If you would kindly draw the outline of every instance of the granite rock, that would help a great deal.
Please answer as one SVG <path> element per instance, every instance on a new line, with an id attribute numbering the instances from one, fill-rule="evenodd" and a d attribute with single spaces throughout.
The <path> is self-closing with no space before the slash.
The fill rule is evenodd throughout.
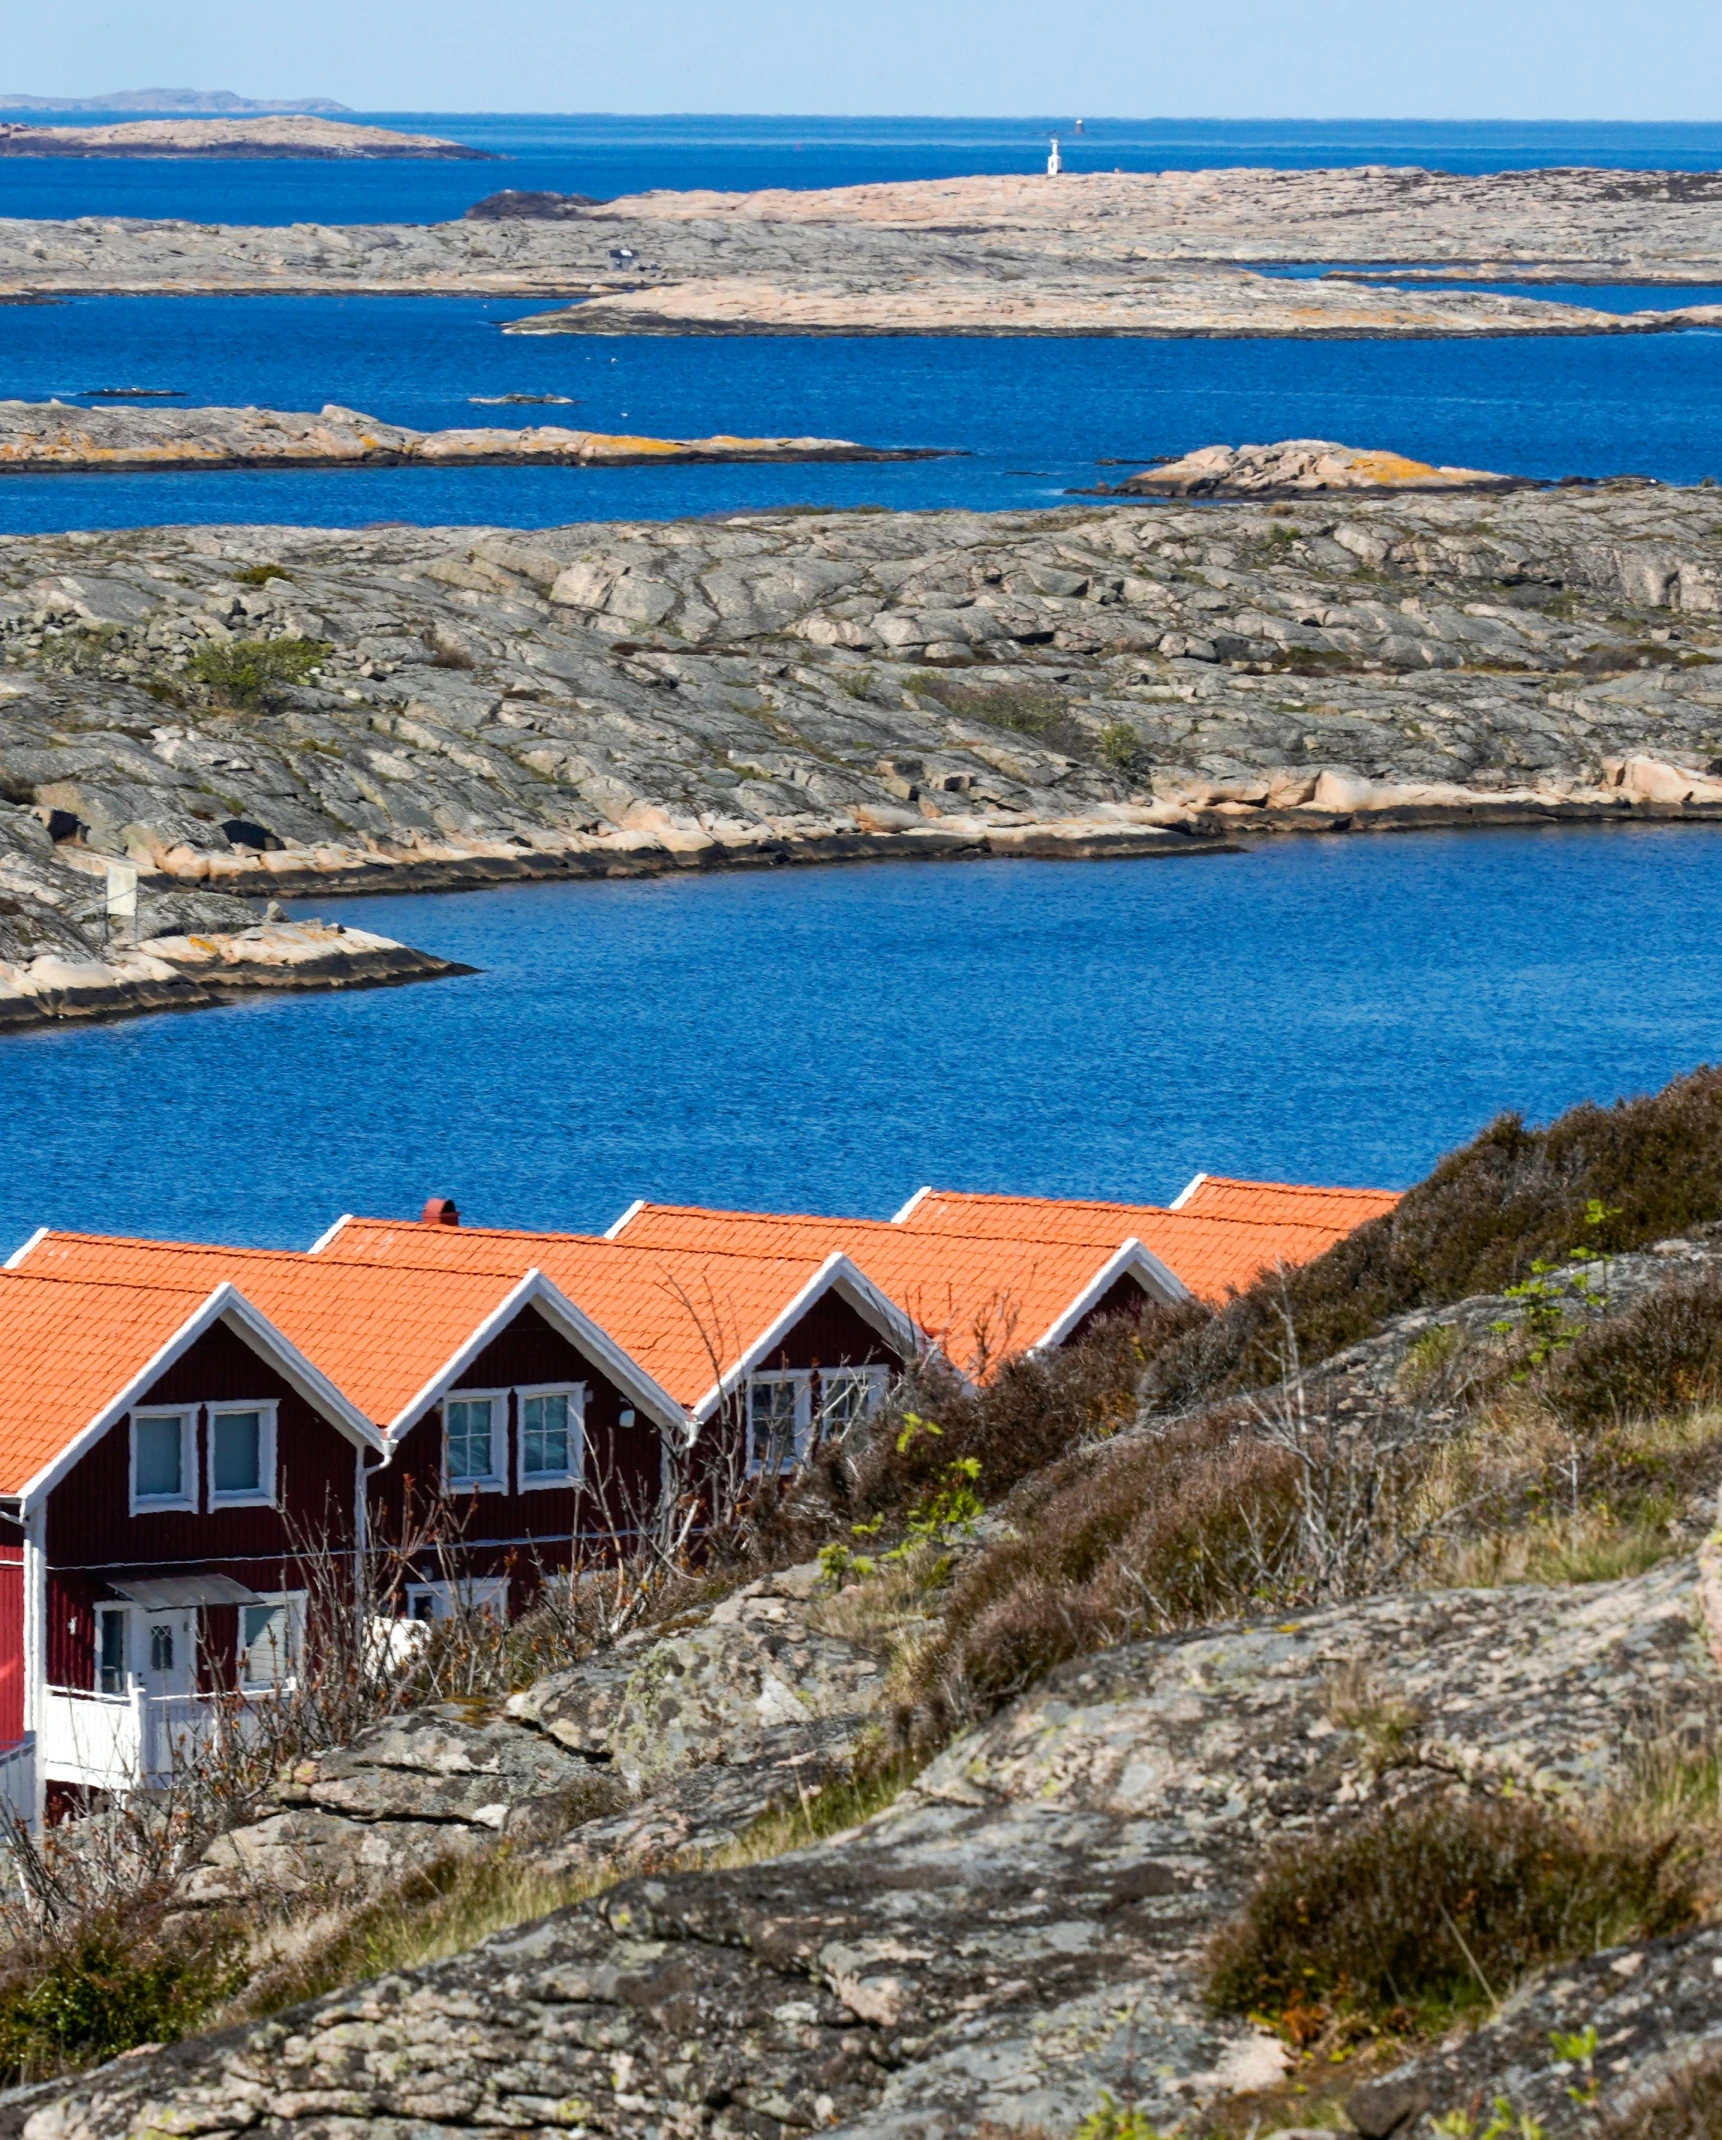
<path id="1" fill-rule="evenodd" d="M 1109 2088 L 1163 2127 L 1281 2077 L 1284 2049 L 1247 2020 L 1214 2016 L 1201 1998 L 1201 1951 L 1277 1838 L 1463 1777 L 1579 1803 L 1618 1781 L 1638 1739 L 1715 1706 L 1719 1688 L 1689 1560 L 1626 1581 L 1582 1587 L 1400 1595 L 1257 1625 L 1144 1641 L 1064 1667 L 989 1724 L 953 1744 L 894 1805 L 860 1829 L 758 1865 L 648 1873 L 457 1957 L 310 2002 L 273 2021 L 115 2062 L 31 2110 L 25 2140 L 128 2140 L 158 2131 L 377 2136 L 436 2140 L 480 2126 L 531 2132 L 781 2136 L 816 2131 L 956 2140 L 984 2120 L 1068 2131 Z M 1329 1713 L 1332 1677 L 1363 1660 L 1427 1726 L 1390 1766 Z M 1708 1949 L 1691 1948 L 1674 2014 L 1690 2035 L 1722 2011 Z M 1600 2011 L 1605 1988 L 1653 1965 L 1613 1956 L 1565 2012 Z M 1429 2086 L 1436 2110 L 1473 2085 L 1470 2066 Z M 1497 2041 L 1474 2052 L 1476 2070 L 1495 2074 L 1517 2054 Z M 1654 2012 L 1632 2024 L 1661 2043 L 1674 2033 Z"/>

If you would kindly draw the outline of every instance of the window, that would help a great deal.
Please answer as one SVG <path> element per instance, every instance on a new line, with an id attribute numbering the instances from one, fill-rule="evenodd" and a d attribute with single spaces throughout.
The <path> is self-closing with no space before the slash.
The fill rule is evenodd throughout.
<path id="1" fill-rule="evenodd" d="M 271 1404 L 210 1411 L 210 1506 L 235 1505 L 272 1505 L 275 1499 L 275 1407 Z"/>
<path id="2" fill-rule="evenodd" d="M 174 1669 L 175 1655 L 174 1630 L 170 1624 L 156 1623 L 149 1627 L 149 1668 L 152 1673 L 167 1673 Z"/>
<path id="3" fill-rule="evenodd" d="M 290 1679 L 295 1668 L 302 1630 L 304 1603 L 303 1593 L 292 1593 L 239 1607 L 240 1679 L 245 1688 L 272 1688 Z"/>
<path id="4" fill-rule="evenodd" d="M 806 1371 L 788 1371 L 751 1377 L 748 1386 L 748 1468 L 750 1472 L 785 1472 L 793 1470 L 804 1452 L 808 1425 L 808 1393 L 810 1377 Z"/>
<path id="5" fill-rule="evenodd" d="M 501 1487 L 502 1479 L 496 1456 L 497 1393 L 450 1398 L 444 1403 L 446 1480 L 451 1487 L 470 1486 Z"/>
<path id="6" fill-rule="evenodd" d="M 134 1415 L 132 1430 L 132 1513 L 160 1508 L 189 1508 L 195 1505 L 191 1488 L 194 1472 L 192 1413 Z"/>
<path id="7" fill-rule="evenodd" d="M 889 1372 L 883 1365 L 822 1370 L 819 1379 L 819 1425 L 822 1440 L 836 1443 L 877 1410 L 884 1397 Z"/>
<path id="8" fill-rule="evenodd" d="M 96 1614 L 97 1640 L 97 1690 L 104 1695 L 123 1695 L 127 1692 L 128 1680 L 126 1649 L 127 1611 L 122 1607 L 98 1607 Z"/>
<path id="9" fill-rule="evenodd" d="M 428 1582 L 408 1585 L 406 1591 L 407 1618 L 415 1621 L 432 1622 L 450 1618 L 458 1602 L 465 1610 L 481 1612 L 493 1618 L 505 1620 L 507 1616 L 509 1583 L 506 1576 L 485 1578 L 468 1578 L 453 1582 Z"/>
<path id="10" fill-rule="evenodd" d="M 518 1392 L 520 1448 L 519 1465 L 520 1490 L 567 1485 L 577 1480 L 581 1470 L 584 1387 L 525 1389 Z"/>

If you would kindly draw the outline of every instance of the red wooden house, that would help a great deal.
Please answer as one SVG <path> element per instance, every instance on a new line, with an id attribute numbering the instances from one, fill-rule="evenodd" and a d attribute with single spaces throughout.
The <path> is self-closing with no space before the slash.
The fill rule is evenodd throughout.
<path id="1" fill-rule="evenodd" d="M 88 1281 L 0 1272 L 0 1503 L 8 1545 L 0 1576 L 0 1744 L 31 1749 L 0 1781 L 19 1810 L 36 1811 L 51 1787 L 120 1788 L 168 1768 L 174 1747 L 206 1728 L 218 1692 L 262 1698 L 292 1669 L 306 1583 L 301 1547 L 314 1526 L 334 1553 L 349 1553 L 364 1538 L 366 1471 L 385 1456 L 378 1430 L 290 1339 L 226 1280 L 197 1290 L 122 1280 Z"/>

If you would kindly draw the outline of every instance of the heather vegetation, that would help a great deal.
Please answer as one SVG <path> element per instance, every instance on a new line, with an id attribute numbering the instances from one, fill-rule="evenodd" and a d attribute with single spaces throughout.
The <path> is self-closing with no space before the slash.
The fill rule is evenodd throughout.
<path id="1" fill-rule="evenodd" d="M 1535 1969 L 1633 1938 L 1666 1934 L 1690 1922 L 1695 1906 L 1693 1854 L 1671 1823 L 1655 1833 L 1590 1829 L 1523 1798 L 1456 1794 L 1384 1809 L 1331 1834 L 1316 1834 L 1283 1846 L 1260 1878 L 1240 1918 L 1217 1938 L 1209 1954 L 1209 1993 L 1217 2008 L 1267 2016 L 1296 2044 L 1360 2033 L 1428 2034 L 1494 2004 Z"/>
<path id="2" fill-rule="evenodd" d="M 1433 1586 L 1595 1582 L 1647 1569 L 1696 1543 L 1722 1483 L 1722 1284 L 1703 1231 L 1722 1219 L 1722 1073 L 1703 1071 L 1644 1101 L 1575 1110 L 1542 1131 L 1505 1119 L 1447 1160 L 1399 1206 L 1305 1269 L 1267 1279 L 1216 1312 L 1192 1303 L 1103 1322 L 1055 1355 L 1008 1360 L 976 1385 L 925 1361 L 866 1433 L 816 1448 L 793 1477 L 708 1481 L 704 1534 L 689 1529 L 687 1478 L 635 1553 L 603 1556 L 512 1627 L 466 1612 L 393 1648 L 364 1635 L 391 1577 L 379 1564 L 369 1609 L 355 1618 L 330 1565 L 316 1665 L 248 1743 L 235 1733 L 183 1788 L 15 1852 L 12 1973 L 0 1979 L 0 2073 L 27 2078 L 458 1951 L 494 1930 L 596 1893 L 623 1868 L 541 1867 L 509 1841 L 433 1864 L 365 1896 L 176 1920 L 173 1885 L 211 1835 L 252 1817 L 274 1775 L 415 1706 L 451 1700 L 491 1716 L 503 1697 L 633 1638 L 700 1627 L 710 1606 L 771 1571 L 820 1564 L 805 1629 L 878 1658 L 887 1697 L 850 1768 L 770 1806 L 716 1861 L 745 1866 L 816 1842 L 885 1808 L 943 1744 L 1073 1659 L 1131 1640 Z M 1423 1718 L 1358 1665 L 1331 1684 L 1328 1724 L 1355 1737 L 1381 1801 L 1360 1817 L 1315 1822 L 1266 1849 L 1246 1906 L 1210 1950 L 1206 1990 L 1216 2010 L 1263 2016 L 1294 2047 L 1347 2056 L 1362 2042 L 1405 2042 L 1490 2011 L 1534 1969 L 1707 1918 L 1722 1892 L 1722 1805 L 1715 1719 L 1690 1720 L 1663 1766 L 1589 1812 L 1452 1778 L 1422 1764 Z M 1674 2140 L 1704 2127 L 1710 2081 L 1697 2076 L 1646 2109 L 1630 2140 Z M 612 1815 L 626 1794 L 597 1769 L 592 1793 L 563 1807 L 565 1828 Z M 1639 1250 L 1702 1235 L 1666 1262 Z"/>
<path id="3" fill-rule="evenodd" d="M 1156 1408 L 1174 1410 L 1214 1394 L 1271 1383 L 1281 1372 L 1288 1310 L 1301 1362 L 1311 1366 L 1409 1310 L 1442 1306 L 1528 1280 L 1536 1263 L 1562 1258 L 1581 1245 L 1605 1255 L 1635 1249 L 1722 1218 L 1722 1070 L 1704 1068 L 1645 1098 L 1574 1108 L 1540 1131 L 1507 1114 L 1438 1165 L 1390 1214 L 1366 1224 L 1323 1256 L 1273 1284 L 1258 1284 L 1175 1344 L 1157 1349 L 1144 1374 L 1144 1394 Z M 1594 1207 L 1607 1215 L 1595 1226 L 1587 1224 Z"/>

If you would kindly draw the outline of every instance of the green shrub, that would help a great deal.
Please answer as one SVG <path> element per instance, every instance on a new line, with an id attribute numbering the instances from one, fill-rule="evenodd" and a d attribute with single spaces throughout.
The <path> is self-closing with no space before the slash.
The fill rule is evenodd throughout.
<path id="1" fill-rule="evenodd" d="M 1532 1970 L 1633 1937 L 1660 1936 L 1682 1927 L 1694 1913 L 1694 1882 L 1677 1855 L 1674 1831 L 1613 1839 L 1591 1834 L 1527 1799 L 1451 1795 L 1368 1815 L 1348 1825 L 1287 1842 L 1270 1862 L 1240 1916 L 1213 1941 L 1208 1958 L 1208 1997 L 1219 2012 L 1259 2013 L 1297 2040 L 1308 2040 L 1336 2019 L 1369 2027 L 1435 2029 L 1471 2009 L 1495 2004 Z"/>
<path id="2" fill-rule="evenodd" d="M 239 584 L 263 588 L 273 579 L 289 580 L 290 576 L 284 568 L 274 563 L 260 563 L 240 568 L 234 572 L 233 579 Z"/>
<path id="3" fill-rule="evenodd" d="M 140 2044 L 173 2041 L 194 2027 L 239 1985 L 239 1936 L 230 1929 L 202 1933 L 194 1945 L 184 1948 L 137 1935 L 136 1926 L 111 1919 L 87 1924 L 76 1935 L 0 1985 L 0 2071 L 11 2084 L 102 2061 Z"/>
<path id="4" fill-rule="evenodd" d="M 1722 1217 L 1722 1071 L 1705 1066 L 1649 1097 L 1571 1109 L 1545 1129 L 1528 1129 L 1518 1115 L 1504 1115 L 1463 1148 L 1449 1155 L 1388 1214 L 1359 1228 L 1311 1264 L 1254 1285 L 1210 1321 L 1182 1334 L 1149 1362 L 1144 1394 L 1171 1410 L 1225 1389 L 1257 1386 L 1277 1378 L 1286 1341 L 1282 1309 L 1291 1316 L 1303 1365 L 1311 1364 L 1372 1333 L 1390 1316 L 1507 1288 L 1532 1276 L 1534 1263 L 1562 1258 L 1579 1246 L 1610 1255 Z M 1608 1214 L 1600 1224 L 1588 1224 L 1593 1206 Z"/>
<path id="5" fill-rule="evenodd" d="M 188 665 L 193 678 L 207 687 L 218 704 L 240 711 L 252 711 L 266 706 L 281 689 L 303 682 L 330 650 L 321 642 L 303 639 L 239 640 L 203 647 Z"/>
<path id="6" fill-rule="evenodd" d="M 1142 740 L 1135 729 L 1127 721 L 1115 720 L 1104 725 L 1099 738 L 1099 754 L 1103 762 L 1117 770 L 1128 771 L 1135 765 L 1141 753 Z"/>
<path id="7" fill-rule="evenodd" d="M 910 688 L 920 696 L 932 698 L 955 715 L 1047 741 L 1064 730 L 1066 703 L 1061 693 L 1031 684 L 1006 683 L 972 684 L 936 671 L 918 671 L 910 678 Z"/>

